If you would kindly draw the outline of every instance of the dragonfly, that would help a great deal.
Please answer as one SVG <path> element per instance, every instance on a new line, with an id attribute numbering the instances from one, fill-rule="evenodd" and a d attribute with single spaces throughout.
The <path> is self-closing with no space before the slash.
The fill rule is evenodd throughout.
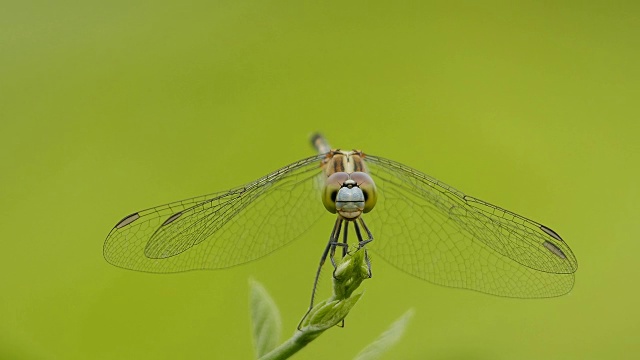
<path id="1" fill-rule="evenodd" d="M 357 150 L 347 151 L 331 148 L 324 137 L 316 133 L 311 139 L 317 154 L 287 165 L 252 182 L 228 190 L 161 205 L 132 213 L 116 223 L 104 242 L 103 253 L 106 260 L 115 266 L 143 272 L 168 273 L 202 269 L 222 269 L 246 263 L 267 256 L 298 238 L 324 216 L 331 214 L 336 217 L 328 242 L 323 251 L 314 282 L 314 295 L 320 271 L 328 256 L 335 267 L 333 258 L 337 248 L 346 252 L 350 224 L 356 233 L 358 249 L 363 247 L 403 272 L 436 285 L 467 289 L 498 296 L 521 298 L 544 298 L 564 295 L 573 288 L 578 262 L 570 248 L 556 231 L 533 220 L 466 194 L 432 177 L 401 163 Z"/>

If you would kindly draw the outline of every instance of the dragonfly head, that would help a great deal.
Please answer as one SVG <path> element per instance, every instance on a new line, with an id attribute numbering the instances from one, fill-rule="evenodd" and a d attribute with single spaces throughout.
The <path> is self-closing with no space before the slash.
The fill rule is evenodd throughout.
<path id="1" fill-rule="evenodd" d="M 348 173 L 344 172 L 336 172 L 327 178 L 323 192 L 323 203 L 326 209 L 332 213 L 336 213 L 348 220 L 358 218 L 362 213 L 366 213 L 372 210 L 377 200 L 377 194 L 375 184 L 372 179 L 367 173 L 361 172 Z"/>

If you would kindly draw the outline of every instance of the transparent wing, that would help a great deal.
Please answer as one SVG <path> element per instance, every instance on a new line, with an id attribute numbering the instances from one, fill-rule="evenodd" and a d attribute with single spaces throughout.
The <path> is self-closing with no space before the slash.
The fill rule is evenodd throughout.
<path id="1" fill-rule="evenodd" d="M 291 164 L 248 184 L 223 192 L 211 194 L 171 203 L 140 211 L 127 216 L 114 227 L 106 238 L 103 251 L 106 260 L 116 266 L 140 271 L 155 272 L 175 272 L 198 269 L 213 269 L 229 267 L 260 258 L 280 248 L 298 237 L 325 213 L 319 193 L 321 188 L 321 161 L 324 155 L 316 155 Z"/>
<path id="2" fill-rule="evenodd" d="M 396 267 L 412 275 L 439 285 L 471 289 L 500 296 L 529 298 L 558 296 L 569 292 L 573 286 L 577 261 L 570 248 L 556 232 L 538 223 L 465 194 L 416 170 L 396 162 L 367 154 L 365 159 L 379 192 L 376 206 L 365 218 L 376 240 L 369 245 L 372 251 Z"/>

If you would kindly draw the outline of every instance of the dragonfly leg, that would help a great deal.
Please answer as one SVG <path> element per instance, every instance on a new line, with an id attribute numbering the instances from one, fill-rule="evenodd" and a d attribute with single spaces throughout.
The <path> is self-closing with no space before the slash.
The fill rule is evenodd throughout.
<path id="1" fill-rule="evenodd" d="M 364 252 L 364 258 L 367 266 L 369 279 L 370 277 L 371 279 L 372 275 L 371 265 L 367 250 L 364 246 L 365 245 L 370 242 L 374 240 L 373 239 L 370 232 L 366 227 L 362 221 L 363 226 L 367 232 L 369 236 L 369 239 L 363 240 L 361 232 L 357 223 L 355 223 L 355 228 L 359 243 L 359 249 L 362 249 Z"/>
<path id="2" fill-rule="evenodd" d="M 300 321 L 297 328 L 301 330 L 302 323 L 305 319 L 313 307 L 314 303 L 315 295 L 320 274 L 322 268 L 331 249 L 335 252 L 335 244 L 338 243 L 338 238 L 343 219 L 339 217 L 338 218 L 335 223 L 328 242 L 322 255 L 319 264 L 315 277 L 313 286 L 309 308 L 303 317 Z M 333 259 L 330 260 L 333 262 Z"/>
<path id="3" fill-rule="evenodd" d="M 365 253 L 365 262 L 367 265 L 368 273 L 368 277 L 371 278 L 372 276 L 372 270 L 370 259 L 368 255 L 367 249 L 366 248 L 364 249 Z"/>
<path id="4" fill-rule="evenodd" d="M 332 263 L 334 267 L 334 273 L 337 266 L 334 259 L 335 251 L 338 246 L 342 247 L 343 251 L 342 252 L 342 258 L 343 258 L 347 255 L 348 251 L 348 227 L 349 221 L 344 221 L 344 225 L 343 242 L 341 243 L 336 241 L 331 250 L 330 257 Z M 339 230 L 335 237 L 337 241 L 338 237 L 339 239 L 340 232 Z"/>
<path id="5" fill-rule="evenodd" d="M 337 242 L 335 243 L 333 249 L 332 247 L 331 257 L 332 263 L 334 266 L 333 275 L 334 279 L 337 279 L 336 275 L 337 266 L 333 258 L 335 251 L 335 250 L 337 246 L 341 246 L 343 248 L 343 252 L 342 257 L 343 258 L 347 255 L 348 251 L 348 227 L 349 221 L 344 221 L 345 225 L 344 224 L 343 242 L 341 243 Z M 336 238 L 339 237 L 339 232 L 336 237 Z"/>
<path id="6" fill-rule="evenodd" d="M 343 236 L 343 240 L 342 244 L 343 250 L 342 258 L 343 258 L 347 255 L 348 249 L 348 227 L 349 221 L 345 221 Z M 344 328 L 345 326 L 345 319 L 342 319 L 341 323 L 336 326 Z M 335 273 L 336 269 L 334 268 L 333 276 L 335 279 Z"/>
<path id="7" fill-rule="evenodd" d="M 331 246 L 329 256 L 331 262 L 334 268 L 334 272 L 337 267 L 337 265 L 335 261 L 335 255 L 336 249 L 338 246 L 342 246 L 345 244 L 340 243 L 339 240 L 342 222 L 347 222 L 342 219 L 340 219 L 340 225 L 337 229 L 337 230 L 334 234 L 334 241 L 330 244 Z"/>
<path id="8" fill-rule="evenodd" d="M 365 245 L 370 242 L 371 242 L 375 239 L 374 238 L 371 232 L 362 218 L 363 217 L 359 217 L 358 220 L 367 234 L 367 239 L 363 241 L 361 237 L 359 237 L 359 248 L 363 247 Z M 359 231 L 358 227 L 356 226 L 357 231 Z"/>
<path id="9" fill-rule="evenodd" d="M 348 249 L 348 244 L 347 240 L 348 234 L 348 227 L 349 221 L 346 221 L 344 226 L 343 243 L 343 251 L 342 258 L 343 258 L 347 255 Z"/>

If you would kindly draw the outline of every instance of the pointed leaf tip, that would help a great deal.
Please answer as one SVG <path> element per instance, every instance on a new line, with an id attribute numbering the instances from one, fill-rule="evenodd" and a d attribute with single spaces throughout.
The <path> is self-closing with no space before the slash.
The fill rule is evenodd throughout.
<path id="1" fill-rule="evenodd" d="M 250 311 L 252 331 L 254 347 L 258 358 L 268 353 L 278 345 L 281 331 L 281 324 L 280 315 L 277 306 L 264 287 L 258 282 L 254 280 L 250 280 Z"/>
<path id="2" fill-rule="evenodd" d="M 414 313 L 414 309 L 409 309 L 373 342 L 364 348 L 353 360 L 374 360 L 378 359 L 401 339 L 408 324 Z"/>

